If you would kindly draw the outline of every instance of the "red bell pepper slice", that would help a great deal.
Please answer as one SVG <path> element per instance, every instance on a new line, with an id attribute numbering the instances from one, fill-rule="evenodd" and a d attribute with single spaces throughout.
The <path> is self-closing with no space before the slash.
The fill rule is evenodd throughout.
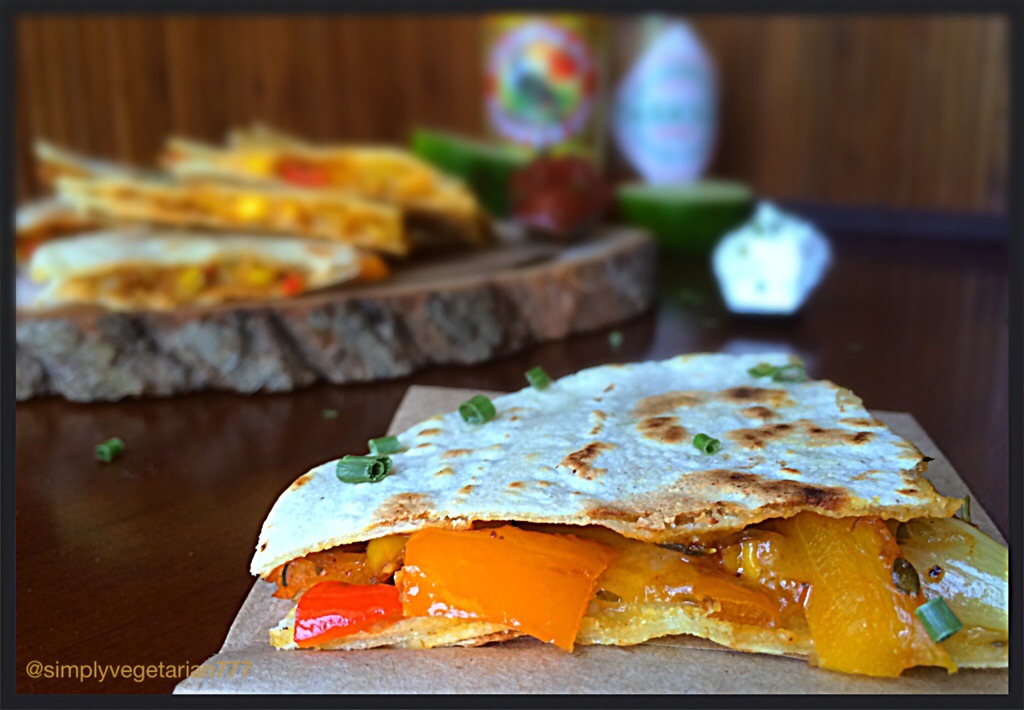
<path id="1" fill-rule="evenodd" d="M 294 640 L 300 648 L 314 646 L 367 629 L 383 621 L 400 619 L 403 615 L 398 589 L 388 584 L 356 585 L 333 581 L 324 581 L 313 586 L 300 597 L 295 615 Z"/>
<path id="2" fill-rule="evenodd" d="M 281 282 L 280 287 L 283 294 L 287 296 L 294 296 L 303 292 L 306 286 L 305 281 L 300 274 L 290 273 L 285 276 Z"/>
<path id="3" fill-rule="evenodd" d="M 277 165 L 277 172 L 281 179 L 292 184 L 304 187 L 313 188 L 324 187 L 330 183 L 330 175 L 323 167 L 298 159 L 283 158 Z"/>

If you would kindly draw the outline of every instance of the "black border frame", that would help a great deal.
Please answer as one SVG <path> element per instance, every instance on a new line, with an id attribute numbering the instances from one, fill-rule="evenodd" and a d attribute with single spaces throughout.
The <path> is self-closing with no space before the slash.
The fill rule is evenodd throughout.
<path id="1" fill-rule="evenodd" d="M 627 0 L 522 0 L 518 2 L 477 0 L 229 0 L 0 0 L 0 208 L 7 212 L 0 226 L 0 238 L 5 245 L 12 239 L 14 209 L 14 91 L 15 23 L 18 15 L 50 13 L 73 14 L 193 14 L 398 13 L 473 13 L 500 10 L 535 11 L 576 10 L 617 14 L 656 10 L 722 14 L 1002 14 L 1010 21 L 1010 159 L 1008 184 L 1010 281 L 1008 314 L 1010 331 L 1010 482 L 1010 693 L 1004 696 L 890 696 L 880 695 L 766 696 L 732 695 L 687 697 L 686 707 L 870 707 L 987 708 L 1024 706 L 1022 559 L 1024 544 L 1024 343 L 1024 0 L 678 0 L 649 0 L 633 5 Z M 310 696 L 36 695 L 16 694 L 15 615 L 16 554 L 15 395 L 14 261 L 12 249 L 0 249 L 0 465 L 0 542 L 2 549 L 0 596 L 0 637 L 0 704 L 4 707 L 279 707 L 290 706 L 317 707 L 472 707 L 485 704 L 496 708 L 530 706 L 677 707 L 683 704 L 676 696 L 490 696 L 454 695 L 420 696 Z"/>

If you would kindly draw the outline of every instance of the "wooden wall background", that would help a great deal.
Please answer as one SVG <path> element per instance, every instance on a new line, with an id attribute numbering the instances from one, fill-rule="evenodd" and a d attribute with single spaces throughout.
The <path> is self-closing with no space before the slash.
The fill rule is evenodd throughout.
<path id="1" fill-rule="evenodd" d="M 19 198 L 37 194 L 29 146 L 41 136 L 89 153 L 137 162 L 150 162 L 168 132 L 216 140 L 231 126 L 257 119 L 321 140 L 402 141 L 416 123 L 472 133 L 483 132 L 479 19 L 467 16 L 43 16 L 21 17 L 17 28 L 16 117 Z M 702 16 L 694 22 L 718 62 L 723 90 L 720 145 L 712 172 L 747 180 L 770 197 L 837 204 L 997 213 L 1005 211 L 1009 120 L 1008 26 L 1001 18 L 981 16 L 889 17 L 785 17 Z"/>

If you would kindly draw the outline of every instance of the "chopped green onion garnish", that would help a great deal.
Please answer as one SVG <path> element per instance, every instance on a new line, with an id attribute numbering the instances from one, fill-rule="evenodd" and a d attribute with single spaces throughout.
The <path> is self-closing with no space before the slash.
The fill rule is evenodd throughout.
<path id="1" fill-rule="evenodd" d="M 393 463 L 389 456 L 358 456 L 346 455 L 337 463 L 336 475 L 339 480 L 345 483 L 356 484 L 380 481 L 392 471 Z"/>
<path id="2" fill-rule="evenodd" d="M 340 416 L 339 411 L 334 409 L 324 409 L 322 412 L 322 418 L 331 420 L 336 419 Z"/>
<path id="3" fill-rule="evenodd" d="M 114 437 L 96 446 L 95 453 L 97 460 L 104 463 L 108 463 L 121 456 L 125 449 L 124 443 L 121 439 Z"/>
<path id="4" fill-rule="evenodd" d="M 693 440 L 693 446 L 707 454 L 713 454 L 719 450 L 721 446 L 721 442 L 717 439 L 711 437 L 703 433 L 698 433 Z"/>
<path id="5" fill-rule="evenodd" d="M 778 382 L 802 382 L 807 380 L 807 374 L 805 368 L 799 365 L 787 365 L 776 369 L 772 376 L 772 380 Z"/>
<path id="6" fill-rule="evenodd" d="M 612 349 L 616 350 L 622 345 L 623 341 L 623 336 L 621 332 L 617 330 L 610 332 L 608 336 L 609 342 Z"/>
<path id="7" fill-rule="evenodd" d="M 383 456 L 401 451 L 402 447 L 397 437 L 393 436 L 386 436 L 369 440 L 368 447 L 371 454 L 377 456 Z"/>
<path id="8" fill-rule="evenodd" d="M 915 569 L 908 561 L 901 557 L 897 557 L 894 561 L 891 571 L 893 582 L 898 589 L 905 594 L 916 595 L 920 593 L 920 581 L 919 576 Z"/>
<path id="9" fill-rule="evenodd" d="M 458 410 L 464 421 L 470 424 L 483 424 L 491 420 L 495 415 L 496 411 L 493 404 L 490 399 L 483 395 L 476 395 L 469 400 L 460 404 Z"/>
<path id="10" fill-rule="evenodd" d="M 958 511 L 957 516 L 963 521 L 969 523 L 971 522 L 971 500 L 969 495 L 964 498 L 962 505 Z"/>
<path id="11" fill-rule="evenodd" d="M 758 378 L 769 376 L 774 374 L 778 368 L 768 363 L 760 363 L 754 367 L 749 369 L 748 372 L 751 376 Z"/>
<path id="12" fill-rule="evenodd" d="M 939 596 L 931 599 L 915 610 L 915 614 L 925 628 L 932 640 L 937 643 L 944 641 L 962 629 L 962 622 L 949 607 L 945 600 Z"/>
<path id="13" fill-rule="evenodd" d="M 545 390 L 551 383 L 550 378 L 544 370 L 539 366 L 531 369 L 525 373 L 525 377 L 532 387 L 539 390 Z"/>

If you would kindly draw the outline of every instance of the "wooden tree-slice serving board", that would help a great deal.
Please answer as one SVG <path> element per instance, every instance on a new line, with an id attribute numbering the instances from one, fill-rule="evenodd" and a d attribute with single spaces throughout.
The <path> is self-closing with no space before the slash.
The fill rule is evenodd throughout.
<path id="1" fill-rule="evenodd" d="M 609 226 L 582 243 L 566 248 L 530 242 L 506 231 L 500 246 L 492 250 L 400 266 L 389 281 L 369 286 L 343 286 L 286 300 L 161 311 L 116 312 L 80 307 L 42 311 L 19 307 L 16 322 L 16 389 L 18 401 L 52 394 L 78 401 L 98 401 L 140 396 L 163 396 L 212 388 L 242 392 L 287 391 L 321 381 L 340 383 L 395 378 L 432 364 L 479 363 L 521 350 L 529 345 L 616 323 L 648 309 L 654 296 L 655 247 L 644 231 Z"/>

